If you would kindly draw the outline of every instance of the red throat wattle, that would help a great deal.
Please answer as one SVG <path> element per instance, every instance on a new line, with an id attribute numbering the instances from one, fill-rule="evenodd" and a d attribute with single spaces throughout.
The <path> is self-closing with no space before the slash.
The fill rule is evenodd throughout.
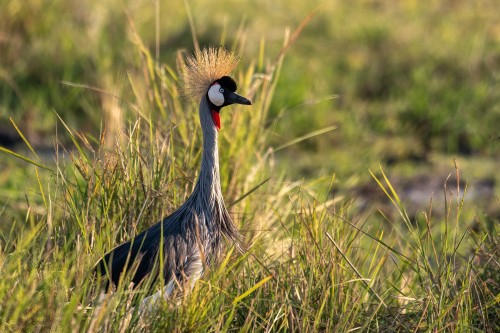
<path id="1" fill-rule="evenodd" d="M 214 124 L 219 131 L 221 127 L 220 124 L 220 115 L 218 111 L 212 110 L 211 113 Z"/>

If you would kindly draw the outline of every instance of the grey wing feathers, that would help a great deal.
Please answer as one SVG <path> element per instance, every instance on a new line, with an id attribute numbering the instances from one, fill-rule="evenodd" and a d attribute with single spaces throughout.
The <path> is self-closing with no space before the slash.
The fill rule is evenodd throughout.
<path id="1" fill-rule="evenodd" d="M 154 269 L 158 256 L 161 239 L 161 229 L 157 224 L 138 235 L 134 238 L 120 245 L 105 255 L 98 263 L 95 270 L 101 275 L 107 275 L 114 285 L 118 285 L 121 275 L 133 269 L 133 276 L 131 280 L 136 286 L 148 274 Z"/>
<path id="2" fill-rule="evenodd" d="M 195 232 L 183 230 L 182 225 L 166 218 L 166 219 L 143 232 L 131 240 L 120 245 L 105 255 L 103 259 L 96 265 L 96 271 L 101 275 L 107 276 L 112 284 L 117 285 L 124 274 L 133 274 L 131 280 L 136 287 L 148 274 L 154 282 L 160 274 L 159 267 L 159 256 L 161 252 L 163 266 L 161 272 L 166 283 L 174 279 L 179 283 L 184 283 L 200 277 L 203 271 L 203 264 L 200 254 L 198 243 L 193 237 Z M 163 251 L 159 252 L 161 246 L 163 247 Z"/>

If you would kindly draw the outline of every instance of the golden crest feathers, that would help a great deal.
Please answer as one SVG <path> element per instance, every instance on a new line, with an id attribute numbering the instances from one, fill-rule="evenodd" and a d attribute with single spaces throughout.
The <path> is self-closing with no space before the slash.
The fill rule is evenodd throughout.
<path id="1" fill-rule="evenodd" d="M 189 57 L 180 64 L 181 84 L 182 89 L 185 96 L 194 101 L 198 102 L 201 98 L 208 90 L 211 84 L 216 80 L 224 76 L 228 76 L 235 68 L 239 61 L 238 57 L 232 52 L 227 51 L 223 48 L 218 48 L 211 47 L 196 51 L 194 55 Z"/>

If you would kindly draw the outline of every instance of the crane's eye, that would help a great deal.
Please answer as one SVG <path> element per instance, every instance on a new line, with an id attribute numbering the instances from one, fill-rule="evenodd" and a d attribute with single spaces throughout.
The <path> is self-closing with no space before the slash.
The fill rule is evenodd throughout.
<path id="1" fill-rule="evenodd" d="M 218 84 L 213 84 L 208 91 L 207 95 L 210 102 L 216 106 L 222 106 L 224 103 L 224 93 L 223 95 L 224 89 Z"/>

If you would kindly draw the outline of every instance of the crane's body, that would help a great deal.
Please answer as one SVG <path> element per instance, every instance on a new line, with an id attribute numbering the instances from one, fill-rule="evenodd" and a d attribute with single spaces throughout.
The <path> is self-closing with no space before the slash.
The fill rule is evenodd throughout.
<path id="1" fill-rule="evenodd" d="M 137 285 L 147 277 L 156 280 L 161 274 L 167 286 L 163 295 L 167 296 L 177 287 L 192 286 L 201 276 L 205 267 L 209 266 L 221 256 L 224 238 L 239 245 L 241 238 L 226 208 L 222 194 L 220 182 L 218 148 L 218 131 L 220 127 L 219 111 L 222 107 L 236 103 L 250 105 L 250 101 L 236 94 L 236 83 L 226 75 L 236 64 L 235 57 L 223 50 L 209 49 L 197 53 L 195 58 L 188 59 L 188 63 L 184 68 L 184 78 L 185 90 L 194 98 L 200 98 L 199 111 L 200 121 L 203 134 L 203 150 L 201 168 L 194 190 L 188 199 L 173 213 L 134 238 L 120 245 L 105 255 L 98 264 L 97 269 L 102 275 L 106 275 L 114 285 L 118 285 L 124 274 L 131 274 L 131 282 Z"/>

